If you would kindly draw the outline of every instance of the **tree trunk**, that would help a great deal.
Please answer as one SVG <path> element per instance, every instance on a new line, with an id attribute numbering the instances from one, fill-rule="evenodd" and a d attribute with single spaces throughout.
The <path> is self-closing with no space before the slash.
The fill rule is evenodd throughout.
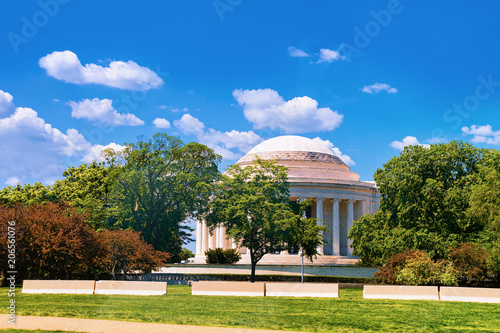
<path id="1" fill-rule="evenodd" d="M 251 265 L 251 273 L 250 282 L 253 283 L 255 282 L 255 270 L 256 264 L 253 251 L 251 250 L 250 249 Z"/>

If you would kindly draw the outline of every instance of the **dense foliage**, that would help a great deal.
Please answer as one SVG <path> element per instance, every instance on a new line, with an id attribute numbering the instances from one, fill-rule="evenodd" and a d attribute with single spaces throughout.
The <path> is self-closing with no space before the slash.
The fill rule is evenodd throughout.
<path id="1" fill-rule="evenodd" d="M 465 143 L 455 141 L 447 144 L 432 145 L 428 148 L 417 146 L 406 147 L 400 155 L 389 160 L 382 168 L 377 170 L 374 177 L 382 197 L 379 210 L 373 215 L 367 215 L 355 222 L 350 234 L 353 241 L 353 249 L 365 265 L 380 265 L 386 262 L 388 258 L 407 249 L 424 250 L 434 259 L 445 259 L 451 250 L 464 242 L 483 242 L 487 247 L 499 241 L 498 234 L 495 223 L 499 210 L 497 204 L 499 200 L 498 183 L 500 179 L 498 172 L 500 168 L 494 169 L 490 165 L 500 166 L 498 152 L 482 150 Z M 485 199 L 488 206 L 483 210 Z"/>
<path id="2" fill-rule="evenodd" d="M 241 259 L 241 255 L 237 249 L 228 249 L 216 248 L 214 249 L 210 249 L 205 251 L 206 259 L 206 264 L 233 264 L 237 262 Z"/>
<path id="3" fill-rule="evenodd" d="M 101 253 L 97 258 L 99 266 L 115 280 L 117 274 L 126 274 L 134 272 L 140 272 L 141 274 L 148 273 L 164 265 L 169 260 L 169 254 L 155 250 L 152 246 L 144 241 L 137 232 L 130 230 L 104 230 L 98 233 L 98 237 L 101 247 Z"/>
<path id="4" fill-rule="evenodd" d="M 7 243 L 7 226 L 9 221 L 15 221 L 15 265 L 18 269 L 17 279 L 67 279 L 87 277 L 92 276 L 97 273 L 95 260 L 99 253 L 99 243 L 94 231 L 87 224 L 84 217 L 73 208 L 64 203 L 58 204 L 53 203 L 41 204 L 36 203 L 28 206 L 18 204 L 11 207 L 0 206 L 0 250 L 2 275 L 5 277 L 8 270 L 6 259 Z"/>
<path id="5" fill-rule="evenodd" d="M 289 187 L 287 169 L 270 161 L 258 160 L 253 164 L 243 168 L 237 165 L 231 166 L 222 177 L 214 194 L 214 198 L 210 206 L 210 212 L 207 217 L 207 225 L 212 231 L 218 226 L 224 226 L 227 235 L 242 246 L 247 248 L 250 253 L 251 265 L 251 282 L 255 281 L 255 267 L 257 263 L 265 254 L 274 252 L 280 249 L 294 246 L 293 242 L 304 245 L 310 252 L 305 254 L 311 257 L 315 255 L 317 246 L 323 243 L 322 232 L 327 228 L 317 225 L 315 219 L 311 219 L 310 223 L 303 222 L 302 216 L 293 210 L 289 201 Z M 307 237 L 300 239 L 291 237 L 294 232 L 305 225 L 312 228 L 310 232 L 304 233 Z"/>
<path id="6" fill-rule="evenodd" d="M 151 245 L 144 242 L 136 232 L 122 230 L 97 232 L 90 228 L 83 215 L 66 203 L 52 203 L 40 204 L 25 205 L 18 204 L 11 206 L 0 206 L 0 240 L 1 274 L 4 278 L 8 270 L 7 257 L 8 246 L 7 237 L 9 221 L 15 221 L 15 266 L 18 272 L 16 277 L 20 280 L 27 279 L 89 279 L 108 274 L 114 278 L 116 273 L 124 274 L 134 270 L 145 273 L 162 266 L 168 258 L 168 254 L 154 250 Z"/>
<path id="7" fill-rule="evenodd" d="M 179 261 L 182 245 L 190 239 L 192 229 L 186 224 L 186 219 L 205 212 L 215 181 L 220 177 L 217 167 L 220 157 L 214 153 L 212 149 L 197 143 L 190 143 L 185 145 L 178 139 L 162 134 L 157 134 L 151 139 L 140 138 L 137 143 L 127 145 L 126 149 L 120 152 L 108 151 L 107 156 L 108 161 L 112 166 L 121 165 L 121 172 L 110 196 L 110 212 L 107 222 L 107 227 L 114 229 L 124 229 L 131 228 L 141 233 L 142 237 L 157 250 L 169 252 L 172 256 L 172 260 Z"/>

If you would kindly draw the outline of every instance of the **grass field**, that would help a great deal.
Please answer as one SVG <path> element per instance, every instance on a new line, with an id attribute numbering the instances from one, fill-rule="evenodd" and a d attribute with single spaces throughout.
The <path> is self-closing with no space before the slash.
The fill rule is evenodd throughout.
<path id="1" fill-rule="evenodd" d="M 340 289 L 340 299 L 265 297 L 238 297 L 192 296 L 190 286 L 168 286 L 169 294 L 164 296 L 126 296 L 78 295 L 16 294 L 17 315 L 70 317 L 162 323 L 253 328 L 318 332 L 385 332 L 389 331 L 410 332 L 500 332 L 500 304 L 430 301 L 363 300 L 362 289 Z M 7 288 L 0 288 L 0 313 L 7 313 Z"/>

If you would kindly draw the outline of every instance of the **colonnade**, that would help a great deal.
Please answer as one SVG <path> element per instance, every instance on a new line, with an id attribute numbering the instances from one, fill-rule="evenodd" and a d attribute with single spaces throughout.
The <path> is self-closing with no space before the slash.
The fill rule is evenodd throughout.
<path id="1" fill-rule="evenodd" d="M 378 208 L 378 200 L 376 201 L 353 199 L 314 197 L 315 207 L 313 206 L 311 212 L 311 216 L 323 221 L 329 227 L 331 234 L 331 241 L 318 248 L 319 255 L 323 255 L 328 251 L 328 255 L 339 256 L 344 255 L 352 257 L 351 239 L 347 239 L 348 232 L 353 225 L 353 221 L 358 219 L 365 214 L 373 214 Z M 203 255 L 205 251 L 209 249 L 222 248 L 227 249 L 236 248 L 236 244 L 232 240 L 226 238 L 224 227 L 217 227 L 211 236 L 204 221 L 197 221 L 196 237 L 196 255 Z M 326 210 L 325 203 L 328 199 L 328 208 L 331 204 L 331 210 Z M 341 253 L 341 245 L 343 243 L 344 253 Z M 298 201 L 307 199 L 305 198 L 298 198 Z M 280 255 L 287 255 L 284 251 Z M 346 208 L 341 210 L 341 205 Z M 331 248 L 325 251 L 327 247 Z M 347 246 L 347 251 L 344 250 Z"/>

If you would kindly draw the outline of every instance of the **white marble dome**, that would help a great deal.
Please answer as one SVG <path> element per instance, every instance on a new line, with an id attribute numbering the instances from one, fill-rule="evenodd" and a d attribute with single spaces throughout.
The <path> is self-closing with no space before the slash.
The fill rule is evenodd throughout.
<path id="1" fill-rule="evenodd" d="M 289 171 L 289 182 L 309 182 L 332 183 L 340 181 L 359 181 L 359 175 L 350 171 L 349 167 L 329 149 L 324 145 L 314 140 L 299 136 L 287 135 L 269 139 L 259 144 L 252 149 L 236 163 L 242 166 L 249 165 L 258 158 L 265 160 L 276 160 L 278 164 L 288 167 Z"/>

